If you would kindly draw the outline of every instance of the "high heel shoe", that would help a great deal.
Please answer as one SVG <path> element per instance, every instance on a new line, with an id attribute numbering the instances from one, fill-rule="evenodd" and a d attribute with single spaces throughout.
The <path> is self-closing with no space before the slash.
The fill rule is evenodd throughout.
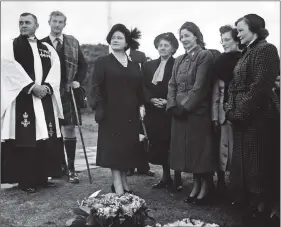
<path id="1" fill-rule="evenodd" d="M 208 193 L 207 195 L 206 195 L 202 198 L 201 199 L 197 198 L 193 201 L 194 204 L 201 205 L 206 205 L 210 204 L 210 197 Z"/>
<path id="2" fill-rule="evenodd" d="M 199 192 L 194 196 L 190 196 L 190 195 L 186 198 L 184 199 L 184 203 L 192 203 L 196 200 L 199 193 Z"/>
<path id="3" fill-rule="evenodd" d="M 162 181 L 160 181 L 156 184 L 152 185 L 152 188 L 155 189 L 160 189 L 167 188 L 172 185 L 173 181 L 172 183 L 172 179 L 170 179 L 166 181 L 160 180 Z"/>
<path id="4" fill-rule="evenodd" d="M 115 188 L 113 183 L 111 186 L 111 189 L 112 193 L 116 193 Z M 125 190 L 124 188 L 124 193 L 134 194 L 134 192 L 130 190 Z"/>
<path id="5" fill-rule="evenodd" d="M 111 186 L 111 189 L 112 193 L 116 193 L 115 188 L 113 183 Z"/>
<path id="6" fill-rule="evenodd" d="M 126 193 L 134 195 L 134 192 L 130 190 L 124 190 L 124 193 Z"/>

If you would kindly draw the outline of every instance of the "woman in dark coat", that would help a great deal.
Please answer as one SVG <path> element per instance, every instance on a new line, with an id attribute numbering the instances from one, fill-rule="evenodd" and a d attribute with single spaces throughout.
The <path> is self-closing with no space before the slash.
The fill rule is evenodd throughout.
<path id="1" fill-rule="evenodd" d="M 236 200 L 248 199 L 250 207 L 250 217 L 264 217 L 267 205 L 271 206 L 274 201 L 280 201 L 279 197 L 280 191 L 280 155 L 280 116 L 276 107 L 279 106 L 278 99 L 273 91 L 274 84 L 280 70 L 280 61 L 276 47 L 265 40 L 269 33 L 265 28 L 265 20 L 256 14 L 250 14 L 239 19 L 236 23 L 238 34 L 242 44 L 248 46 L 243 50 L 242 55 L 234 69 L 234 77 L 229 89 L 229 98 L 226 113 L 226 118 L 233 123 L 234 131 L 234 146 L 230 176 L 230 180 L 234 195 Z M 266 224 L 262 226 L 270 226 Z"/>
<path id="2" fill-rule="evenodd" d="M 170 164 L 172 169 L 186 172 L 193 173 L 194 179 L 193 188 L 189 196 L 184 202 L 196 202 L 199 204 L 206 202 L 212 179 L 212 171 L 216 170 L 216 159 L 212 148 L 211 109 L 212 79 L 208 71 L 213 62 L 212 53 L 204 48 L 203 36 L 198 27 L 193 22 L 185 22 L 180 29 L 180 39 L 187 53 L 178 57 L 175 61 L 171 79 L 168 86 L 167 111 L 173 116 L 172 121 L 170 154 Z"/>
<path id="3" fill-rule="evenodd" d="M 96 165 L 111 169 L 113 180 L 112 191 L 116 191 L 116 193 L 121 194 L 130 190 L 127 182 L 126 173 L 129 169 L 138 166 L 139 158 L 139 129 L 140 121 L 139 110 L 140 106 L 143 102 L 142 87 L 142 80 L 141 71 L 138 63 L 131 62 L 125 53 L 128 48 L 136 42 L 136 39 L 140 37 L 140 32 L 135 29 L 131 32 L 122 24 L 115 24 L 112 28 L 107 37 L 107 41 L 110 45 L 112 49 L 112 53 L 97 60 L 95 66 L 94 74 L 92 80 L 92 94 L 94 102 L 91 107 L 95 110 L 95 119 L 99 126 L 97 148 L 97 152 Z"/>
<path id="4" fill-rule="evenodd" d="M 170 175 L 169 154 L 171 127 L 171 116 L 167 115 L 166 110 L 168 87 L 168 83 L 171 77 L 175 58 L 171 57 L 177 50 L 179 45 L 177 40 L 173 33 L 169 32 L 158 35 L 154 41 L 155 48 L 159 51 L 160 58 L 151 61 L 145 64 L 143 74 L 145 90 L 147 101 L 145 105 L 146 114 L 144 118 L 144 122 L 146 126 L 149 140 L 150 141 L 149 156 L 149 161 L 153 164 L 162 165 L 163 171 L 162 179 L 158 183 L 153 185 L 152 187 L 158 189 L 167 187 L 173 183 Z M 179 175 L 179 182 L 174 182 L 178 185 L 175 187 L 181 187 L 181 180 Z"/>

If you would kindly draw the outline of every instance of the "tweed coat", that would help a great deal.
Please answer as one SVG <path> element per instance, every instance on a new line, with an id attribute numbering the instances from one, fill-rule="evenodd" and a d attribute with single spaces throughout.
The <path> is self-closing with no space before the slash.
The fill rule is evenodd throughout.
<path id="1" fill-rule="evenodd" d="M 91 106 L 95 112 L 95 121 L 99 124 L 98 135 L 96 164 L 103 167 L 115 169 L 122 171 L 127 171 L 128 169 L 137 167 L 140 163 L 140 150 L 139 136 L 140 126 L 140 116 L 139 107 L 143 104 L 142 81 L 141 71 L 138 63 L 129 61 L 127 67 L 125 67 L 117 60 L 113 54 L 108 55 L 100 58 L 95 62 L 95 68 L 92 80 L 92 84 L 91 95 L 94 101 Z"/>
<path id="2" fill-rule="evenodd" d="M 60 53 L 58 53 L 60 59 L 61 67 L 61 81 L 60 90 L 63 108 L 64 115 L 64 119 L 59 122 L 63 125 L 77 125 L 78 123 L 76 117 L 71 95 L 71 93 L 66 91 L 66 87 L 73 81 L 79 81 L 81 88 L 77 89 L 74 89 L 74 96 L 78 89 L 82 89 L 86 91 L 86 87 L 85 83 L 87 74 L 88 66 L 78 41 L 77 39 L 70 35 L 63 34 L 63 51 Z M 41 40 L 42 42 L 46 42 L 55 48 L 49 35 Z M 68 49 L 76 47 L 78 52 L 76 56 Z M 80 107 L 77 105 L 78 114 L 80 123 L 82 122 Z M 68 61 L 67 56 L 73 57 L 75 64 L 71 61 Z M 68 48 L 65 48 L 67 44 Z"/>
<path id="3" fill-rule="evenodd" d="M 153 98 L 158 98 L 167 99 L 168 87 L 168 83 L 171 78 L 172 72 L 173 67 L 175 59 L 172 57 L 167 61 L 164 72 L 163 80 L 155 85 L 152 82 L 153 77 L 155 72 L 160 64 L 161 60 L 160 58 L 146 63 L 144 66 L 143 76 L 145 89 L 144 90 L 146 95 L 147 101 L 145 105 L 146 114 L 144 118 L 144 122 L 146 126 L 149 140 L 150 142 L 149 157 L 149 161 L 154 164 L 159 164 L 163 165 L 168 163 L 169 152 L 171 132 L 171 117 L 166 112 L 166 108 L 157 108 L 151 104 L 150 99 Z"/>
<path id="4" fill-rule="evenodd" d="M 280 121 L 278 112 L 276 108 L 276 94 L 272 92 L 272 88 L 280 70 L 280 61 L 276 47 L 265 40 L 255 40 L 247 49 L 243 51 L 242 56 L 237 63 L 234 70 L 234 77 L 229 89 L 229 101 L 226 108 L 226 115 L 228 120 L 232 121 L 234 129 L 234 146 L 230 176 L 231 186 L 237 200 L 242 199 L 244 195 L 243 190 L 259 196 L 265 196 L 274 195 L 273 190 L 269 193 L 268 189 L 274 190 L 279 187 L 280 180 L 275 176 L 279 173 L 280 161 L 279 157 L 280 149 Z"/>
<path id="5" fill-rule="evenodd" d="M 185 117 L 180 119 L 173 116 L 172 120 L 170 152 L 170 164 L 172 169 L 193 173 L 205 173 L 216 169 L 216 158 L 213 153 L 212 144 L 211 115 L 211 108 L 212 78 L 208 72 L 209 69 L 213 62 L 212 54 L 207 50 L 203 50 L 201 47 L 197 46 L 189 53 L 178 57 L 175 61 L 171 79 L 168 84 L 167 107 L 167 111 L 174 107 L 178 106 L 185 109 Z"/>

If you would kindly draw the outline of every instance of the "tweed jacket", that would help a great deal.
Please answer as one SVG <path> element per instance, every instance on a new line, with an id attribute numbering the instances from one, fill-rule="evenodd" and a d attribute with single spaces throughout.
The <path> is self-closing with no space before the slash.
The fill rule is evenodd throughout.
<path id="1" fill-rule="evenodd" d="M 77 39 L 70 35 L 63 34 L 63 38 L 64 40 L 63 44 L 65 48 L 65 43 L 68 42 L 70 46 L 75 44 L 76 47 L 77 45 L 78 50 L 78 54 L 77 56 L 73 56 L 74 60 L 76 63 L 74 64 L 66 59 L 65 60 L 65 64 L 66 81 L 67 83 L 71 83 L 73 81 L 78 81 L 82 86 L 84 82 L 85 82 L 87 73 L 88 65 L 85 59 L 82 51 L 78 41 Z M 41 40 L 42 42 L 46 42 L 52 46 L 53 46 L 53 44 L 50 39 L 49 36 L 48 36 Z M 69 55 L 70 51 L 68 49 L 68 53 L 64 53 L 65 57 L 65 58 Z M 67 51 L 66 48 L 65 51 Z"/>
<path id="2" fill-rule="evenodd" d="M 265 40 L 256 40 L 245 50 L 243 51 L 242 56 L 238 61 L 234 69 L 234 78 L 229 87 L 229 98 L 226 110 L 227 118 L 232 121 L 241 121 L 249 119 L 258 114 L 270 111 L 272 107 L 272 100 L 277 107 L 279 105 L 277 96 L 272 90 L 280 69 L 280 61 L 276 47 Z"/>

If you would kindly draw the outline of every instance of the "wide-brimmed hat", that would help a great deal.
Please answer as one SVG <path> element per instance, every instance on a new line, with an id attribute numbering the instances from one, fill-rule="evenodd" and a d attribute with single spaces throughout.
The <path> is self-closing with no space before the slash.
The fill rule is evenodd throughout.
<path id="1" fill-rule="evenodd" d="M 178 41 L 172 32 L 166 32 L 168 33 L 163 33 L 157 36 L 154 40 L 154 45 L 157 50 L 158 48 L 159 42 L 163 39 L 169 41 L 171 45 L 172 45 L 176 52 L 177 48 L 178 50 L 179 45 Z"/>

